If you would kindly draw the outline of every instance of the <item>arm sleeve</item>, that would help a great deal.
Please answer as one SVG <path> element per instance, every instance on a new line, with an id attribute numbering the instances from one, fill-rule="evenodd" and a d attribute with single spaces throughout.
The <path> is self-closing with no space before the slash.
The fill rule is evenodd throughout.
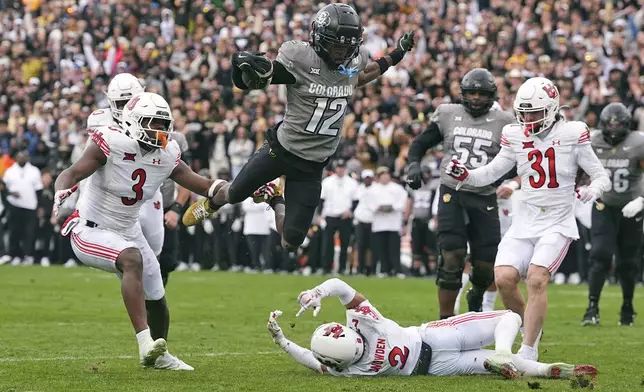
<path id="1" fill-rule="evenodd" d="M 514 152 L 508 147 L 502 145 L 500 152 L 488 165 L 469 171 L 469 175 L 464 182 L 469 185 L 480 187 L 488 185 L 493 183 L 510 171 L 516 165 L 516 158 Z"/>
<path id="2" fill-rule="evenodd" d="M 323 365 L 314 357 L 311 351 L 296 344 L 287 339 L 283 339 L 285 340 L 280 343 L 280 347 L 287 353 L 297 362 L 302 365 L 319 373 L 324 373 L 323 369 Z"/>
<path id="3" fill-rule="evenodd" d="M 593 150 L 590 142 L 586 142 L 578 146 L 577 161 L 578 164 L 590 177 L 591 182 L 589 186 L 599 190 L 603 193 L 610 190 L 611 186 L 610 178 Z"/>
<path id="4" fill-rule="evenodd" d="M 426 130 L 414 139 L 409 149 L 408 156 L 408 162 L 420 162 L 425 153 L 428 149 L 437 145 L 443 141 L 443 137 L 441 133 L 438 125 L 436 122 L 432 122 Z"/>

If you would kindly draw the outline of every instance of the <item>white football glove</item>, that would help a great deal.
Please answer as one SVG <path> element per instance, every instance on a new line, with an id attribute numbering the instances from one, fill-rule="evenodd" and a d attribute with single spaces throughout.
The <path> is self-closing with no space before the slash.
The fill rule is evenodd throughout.
<path id="1" fill-rule="evenodd" d="M 297 312 L 296 317 L 298 317 L 302 314 L 309 309 L 313 308 L 313 316 L 316 317 L 321 309 L 321 301 L 323 297 L 321 293 L 317 290 L 308 290 L 300 293 L 298 297 L 298 302 L 301 307 L 301 309 Z"/>
<path id="2" fill-rule="evenodd" d="M 622 210 L 622 213 L 624 217 L 629 219 L 634 217 L 644 209 L 644 197 L 641 196 L 634 199 L 625 205 Z"/>
<path id="3" fill-rule="evenodd" d="M 282 311 L 276 310 L 269 314 L 268 322 L 267 327 L 273 339 L 274 343 L 281 344 L 285 339 L 284 335 L 281 328 L 277 322 L 277 318 L 282 315 Z"/>
<path id="4" fill-rule="evenodd" d="M 597 190 L 598 189 L 591 187 L 593 186 L 587 186 L 589 187 L 581 188 L 576 190 L 577 197 L 580 201 L 584 203 L 593 202 L 598 199 L 601 195 L 601 191 Z"/>
<path id="5" fill-rule="evenodd" d="M 54 198 L 53 211 L 54 216 L 58 217 L 60 207 L 61 207 L 65 200 L 71 196 L 78 188 L 78 184 L 72 187 L 73 188 L 56 191 Z"/>

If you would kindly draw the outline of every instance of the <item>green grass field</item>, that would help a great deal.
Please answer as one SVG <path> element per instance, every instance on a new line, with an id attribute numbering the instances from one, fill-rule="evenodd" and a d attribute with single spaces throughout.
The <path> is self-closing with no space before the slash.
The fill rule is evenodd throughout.
<path id="1" fill-rule="evenodd" d="M 110 274 L 83 268 L 74 269 L 26 267 L 2 267 L 0 273 L 0 391 L 357 391 L 506 391 L 529 390 L 527 380 L 507 381 L 491 376 L 449 378 L 415 377 L 349 379 L 318 375 L 298 365 L 273 344 L 266 330 L 266 321 L 270 310 L 279 309 L 286 313 L 279 320 L 288 338 L 308 347 L 310 335 L 318 323 L 330 321 L 344 321 L 343 308 L 336 299 L 326 300 L 322 313 L 315 320 L 310 313 L 295 321 L 297 293 L 323 281 L 323 277 L 249 275 L 218 272 L 185 272 L 172 274 L 167 293 L 172 319 L 169 343 L 171 351 L 196 368 L 196 372 L 169 372 L 141 369 L 138 364 L 136 342 L 121 300 L 118 280 Z M 550 286 L 550 311 L 541 348 L 541 360 L 597 364 L 600 373 L 594 389 L 604 391 L 643 391 L 644 365 L 642 323 L 628 329 L 617 326 L 620 295 L 618 287 L 607 287 L 602 299 L 602 327 L 581 329 L 579 322 L 586 304 L 586 286 Z M 437 317 L 436 288 L 432 280 L 410 279 L 406 280 L 354 278 L 346 280 L 371 300 L 383 314 L 405 326 L 417 325 Z M 541 390 L 566 391 L 572 388 L 568 381 L 540 380 Z"/>

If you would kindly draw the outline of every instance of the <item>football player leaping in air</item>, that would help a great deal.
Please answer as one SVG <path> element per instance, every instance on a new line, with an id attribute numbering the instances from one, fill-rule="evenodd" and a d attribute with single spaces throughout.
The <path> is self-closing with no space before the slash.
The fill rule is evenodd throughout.
<path id="1" fill-rule="evenodd" d="M 321 8 L 311 25 L 310 42 L 290 41 L 283 43 L 275 61 L 271 61 L 260 53 L 237 52 L 232 59 L 234 84 L 241 89 L 261 89 L 270 84 L 287 84 L 287 107 L 284 120 L 267 133 L 267 142 L 249 159 L 233 182 L 218 181 L 211 198 L 194 203 L 184 215 L 183 222 L 188 226 L 195 224 L 227 203 L 238 203 L 253 195 L 256 201 L 267 201 L 275 211 L 277 231 L 282 235 L 282 246 L 291 250 L 299 247 L 305 238 L 320 199 L 322 172 L 339 144 L 344 116 L 354 89 L 375 80 L 390 67 L 399 63 L 414 46 L 414 32 L 407 33 L 397 41 L 396 49 L 375 61 L 369 61 L 367 50 L 361 46 L 363 30 L 360 17 L 353 8 L 345 4 L 331 4 Z M 281 184 L 268 183 L 281 176 L 286 176 L 284 195 Z"/>
<path id="2" fill-rule="evenodd" d="M 161 96 L 151 93 L 142 93 L 134 97 L 123 107 L 121 126 L 102 126 L 95 128 L 91 134 L 91 140 L 80 159 L 58 176 L 55 185 L 54 213 L 56 217 L 61 204 L 78 188 L 78 183 L 87 178 L 84 191 L 80 197 L 78 210 L 66 220 L 61 229 L 61 234 L 70 236 L 74 252 L 81 262 L 89 266 L 117 274 L 121 279 L 122 296 L 137 338 L 141 363 L 147 367 L 176 370 L 194 370 L 190 366 L 168 353 L 166 340 L 169 326 L 169 319 L 159 262 L 143 234 L 139 220 L 139 212 L 143 204 L 155 194 L 164 180 L 170 178 L 189 190 L 204 196 L 212 192 L 213 182 L 194 173 L 181 159 L 181 150 L 176 141 L 168 138 L 174 123 L 169 105 Z M 156 312 L 147 313 L 151 301 Z"/>
<path id="3" fill-rule="evenodd" d="M 310 290 L 301 293 L 297 299 L 301 307 L 298 316 L 308 309 L 313 309 L 315 316 L 320 311 L 322 298 L 336 296 L 346 308 L 346 325 L 334 322 L 321 325 L 313 333 L 310 351 L 287 339 L 276 321 L 281 311 L 274 311 L 269 315 L 268 329 L 275 343 L 302 365 L 322 374 L 330 374 L 335 376 L 416 375 L 451 376 L 494 373 L 513 380 L 522 376 L 553 378 L 566 378 L 583 375 L 592 376 L 598 374 L 594 365 L 573 365 L 562 363 L 546 364 L 525 359 L 511 352 L 512 345 L 521 325 L 521 317 L 512 311 L 473 312 L 412 327 L 401 327 L 396 322 L 385 317 L 363 296 L 342 280 L 333 278 Z M 495 350 L 482 349 L 495 342 Z"/>
<path id="4" fill-rule="evenodd" d="M 559 92 L 553 83 L 546 78 L 536 77 L 527 80 L 518 90 L 513 106 L 519 123 L 504 126 L 501 137 L 501 150 L 488 165 L 470 171 L 455 158 L 447 165 L 445 172 L 467 186 L 485 186 L 492 183 L 516 166 L 522 185 L 520 206 L 514 214 L 511 226 L 499 245 L 495 263 L 495 281 L 505 307 L 522 316 L 525 332 L 522 346 L 518 353 L 527 359 L 538 360 L 537 346 L 547 309 L 547 296 L 546 289 L 551 276 L 556 272 L 565 256 L 571 242 L 579 237 L 574 211 L 574 196 L 585 203 L 594 201 L 610 188 L 610 179 L 591 146 L 590 133 L 585 123 L 574 121 L 566 121 L 559 112 Z M 579 191 L 574 188 L 579 167 L 591 176 L 591 185 Z M 522 277 L 527 279 L 528 305 L 526 310 L 523 297 L 517 285 Z"/>

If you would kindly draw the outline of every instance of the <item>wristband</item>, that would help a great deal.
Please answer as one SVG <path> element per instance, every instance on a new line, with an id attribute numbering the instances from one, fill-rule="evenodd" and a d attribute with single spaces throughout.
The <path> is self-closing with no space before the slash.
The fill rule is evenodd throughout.
<path id="1" fill-rule="evenodd" d="M 182 210 L 182 206 L 179 203 L 175 202 L 169 207 L 169 211 L 173 211 L 178 214 L 180 215 Z"/>
<path id="2" fill-rule="evenodd" d="M 518 189 L 520 186 L 520 184 L 514 180 L 513 180 L 506 184 L 506 186 L 510 188 L 514 191 Z"/>
<path id="3" fill-rule="evenodd" d="M 384 57 L 380 57 L 380 58 L 376 60 L 379 66 L 381 75 L 385 73 L 388 69 L 390 66 L 388 62 Z"/>

